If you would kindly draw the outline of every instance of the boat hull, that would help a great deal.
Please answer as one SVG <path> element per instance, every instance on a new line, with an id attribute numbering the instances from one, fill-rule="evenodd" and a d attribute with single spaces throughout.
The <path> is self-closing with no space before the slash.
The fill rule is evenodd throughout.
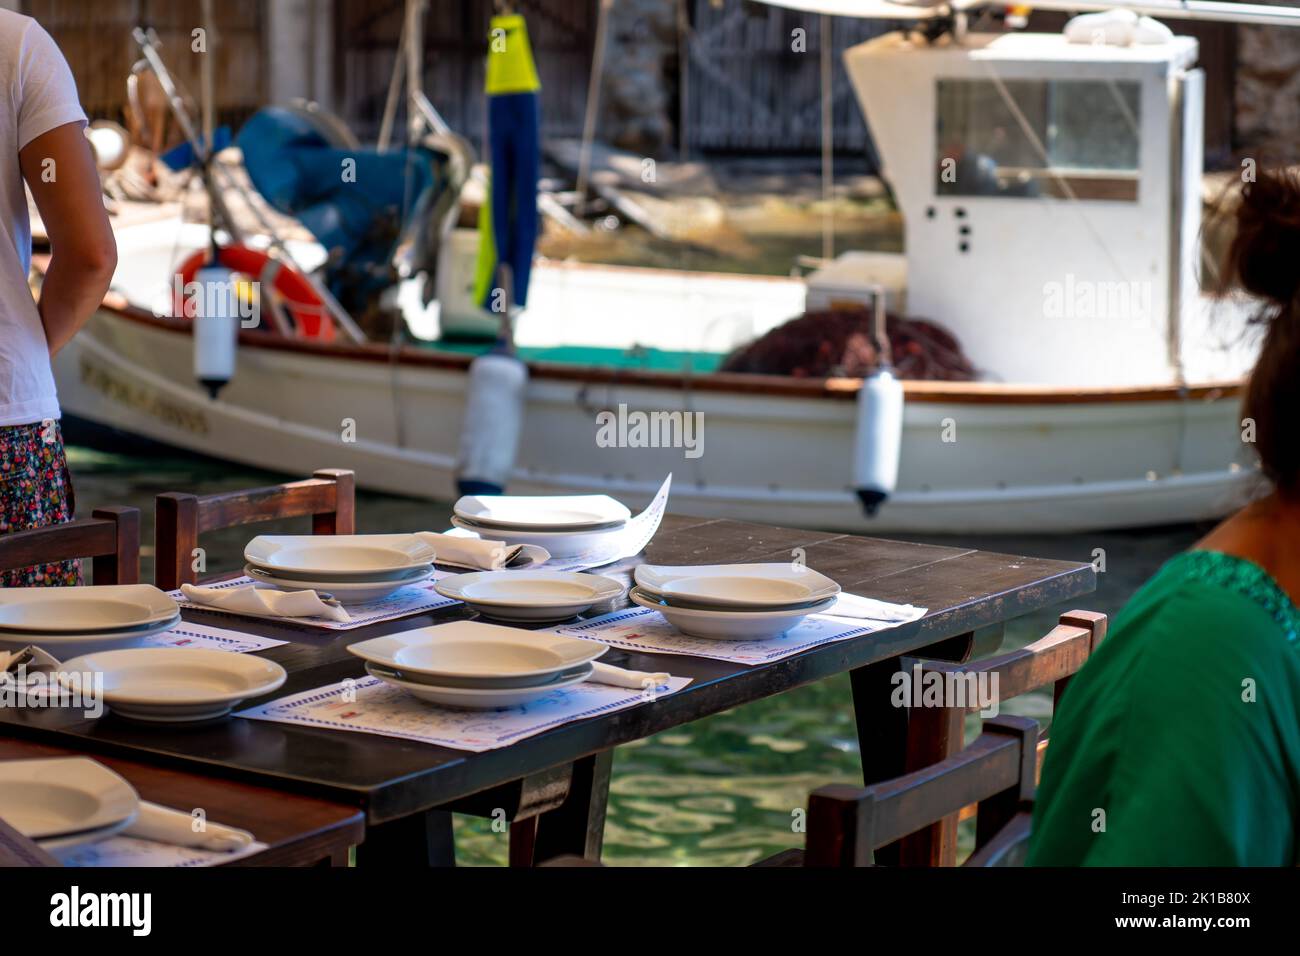
<path id="1" fill-rule="evenodd" d="M 908 383 L 898 491 L 872 519 L 862 514 L 850 482 L 855 382 L 794 382 L 736 376 L 688 376 L 535 365 L 528 387 L 526 420 L 510 491 L 522 494 L 603 490 L 632 502 L 648 500 L 666 473 L 674 472 L 674 512 L 841 531 L 935 533 L 1057 532 L 1163 524 L 1214 518 L 1242 503 L 1252 481 L 1238 430 L 1238 390 L 1233 384 L 1185 391 L 1165 389 L 1066 393 Z M 206 455 L 296 475 L 327 466 L 354 469 L 362 488 L 445 501 L 452 498 L 468 358 L 410 349 L 395 357 L 381 347 L 335 347 L 289 342 L 261 332 L 243 335 L 235 377 L 213 401 L 192 380 L 192 341 L 186 323 L 106 304 L 55 361 L 64 414 Z M 698 443 L 691 447 L 633 447 L 642 436 L 628 429 L 613 444 L 601 438 L 601 412 L 617 412 L 698 414 Z"/>

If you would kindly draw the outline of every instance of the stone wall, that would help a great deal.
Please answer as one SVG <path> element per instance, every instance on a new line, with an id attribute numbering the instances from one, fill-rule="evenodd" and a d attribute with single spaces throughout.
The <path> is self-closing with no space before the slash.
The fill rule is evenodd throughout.
<path id="1" fill-rule="evenodd" d="M 1254 157 L 1261 166 L 1300 162 L 1300 27 L 1262 26 L 1238 26 L 1237 69 L 1235 81 L 1234 144 L 1239 157 Z"/>

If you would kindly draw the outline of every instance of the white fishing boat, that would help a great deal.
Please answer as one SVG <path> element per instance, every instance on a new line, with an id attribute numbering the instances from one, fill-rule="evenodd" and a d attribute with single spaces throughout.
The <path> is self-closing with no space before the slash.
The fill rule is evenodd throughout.
<path id="1" fill-rule="evenodd" d="M 649 500 L 667 472 L 673 472 L 674 511 L 850 531 L 969 532 L 1071 531 L 1179 522 L 1219 516 L 1239 502 L 1249 478 L 1238 401 L 1254 348 L 1242 335 L 1247 304 L 1203 296 L 1195 275 L 1200 221 L 1202 82 L 1191 37 L 1129 45 L 1074 43 L 1054 34 L 966 34 L 960 8 L 889 6 L 891 16 L 931 23 L 930 38 L 901 30 L 849 50 L 845 60 L 905 221 L 907 252 L 900 258 L 848 255 L 803 282 L 540 262 L 514 342 L 529 362 L 522 430 L 508 488 L 522 494 L 605 491 L 632 502 Z M 240 330 L 235 373 L 214 398 L 195 378 L 193 320 L 168 315 L 176 264 L 208 243 L 207 227 L 156 221 L 119 230 L 119 272 L 104 306 L 55 362 L 64 415 L 220 458 L 295 474 L 322 462 L 353 469 L 365 488 L 436 499 L 454 497 L 471 354 L 434 344 L 393 348 L 386 342 L 357 341 L 345 322 L 312 336 L 274 326 Z M 628 367 L 629 350 L 719 354 L 802 312 L 805 300 L 879 299 L 882 293 L 912 314 L 934 319 L 955 332 L 986 379 L 968 383 L 904 381 L 901 433 L 884 449 L 860 382 Z M 896 486 L 872 517 L 860 503 L 862 462 L 898 455 Z M 437 324 L 411 282 L 397 292 L 412 328 L 428 336 Z M 1198 6 L 1266 11 L 1290 22 L 1290 9 L 1213 3 Z M 289 249 L 306 269 L 324 254 L 311 245 Z M 781 5 L 825 12 L 855 4 L 792 1 Z M 443 287 L 444 307 L 460 293 Z"/>

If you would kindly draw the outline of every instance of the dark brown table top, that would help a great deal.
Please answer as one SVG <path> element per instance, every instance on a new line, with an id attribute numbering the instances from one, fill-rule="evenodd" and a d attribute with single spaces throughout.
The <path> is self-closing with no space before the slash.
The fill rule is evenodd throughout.
<path id="1" fill-rule="evenodd" d="M 364 808 L 371 825 L 442 805 L 521 777 L 839 673 L 911 652 L 943 640 L 1093 591 L 1097 583 L 1092 565 L 846 535 L 669 515 L 644 555 L 597 570 L 626 582 L 637 563 L 694 564 L 793 560 L 795 549 L 802 549 L 807 565 L 837 580 L 845 590 L 887 601 L 929 607 L 924 618 L 892 629 L 818 647 L 777 662 L 751 667 L 700 658 L 610 651 L 607 662 L 642 670 L 664 670 L 693 680 L 684 690 L 630 709 L 565 725 L 500 749 L 477 754 L 375 735 L 235 718 L 186 727 L 138 724 L 108 714 L 96 721 L 54 710 L 7 709 L 0 712 L 0 721 L 14 734 L 76 749 L 165 763 L 179 768 L 308 793 Z M 305 629 L 186 609 L 184 618 L 291 641 L 261 653 L 285 666 L 289 679 L 270 699 L 365 675 L 361 660 L 346 652 L 347 645 L 376 636 L 476 615 L 462 605 L 340 632 Z M 614 608 L 593 608 L 592 616 Z"/>

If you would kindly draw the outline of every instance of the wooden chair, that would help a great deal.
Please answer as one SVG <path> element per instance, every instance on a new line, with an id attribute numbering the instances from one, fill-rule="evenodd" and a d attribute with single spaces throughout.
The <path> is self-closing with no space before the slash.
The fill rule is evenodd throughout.
<path id="1" fill-rule="evenodd" d="M 155 584 L 167 592 L 180 587 L 182 583 L 196 583 L 199 577 L 193 568 L 193 558 L 201 533 L 281 518 L 311 516 L 313 534 L 352 534 L 355 530 L 355 476 L 351 470 L 325 469 L 314 472 L 312 479 L 266 487 L 201 496 L 183 493 L 165 493 L 156 497 L 155 560 Z"/>
<path id="2" fill-rule="evenodd" d="M 76 559 L 93 558 L 92 583 L 97 585 L 132 584 L 139 582 L 140 514 L 138 509 L 127 507 L 110 507 L 93 510 L 91 518 L 75 520 L 45 527 L 0 535 L 0 571 L 16 570 L 34 565 Z"/>
<path id="3" fill-rule="evenodd" d="M 966 865 L 1007 865 L 1019 859 L 1028 839 L 1037 762 L 1038 724 L 1031 719 L 1006 715 L 985 721 L 982 734 L 969 747 L 943 761 L 895 779 L 863 788 L 844 785 L 825 786 L 813 792 L 809 800 L 804 850 L 789 850 L 755 864 L 761 866 L 856 867 L 874 865 L 873 853 L 972 804 L 977 806 L 976 850 Z"/>
<path id="4" fill-rule="evenodd" d="M 919 664 L 921 676 L 931 673 L 965 679 L 969 675 L 997 675 L 999 704 L 1046 685 L 1054 685 L 1054 706 L 1058 704 L 1068 683 L 1105 636 L 1107 624 L 1106 614 L 1075 609 L 1062 615 L 1057 626 L 1044 637 L 1020 649 L 974 662 L 958 663 L 903 658 L 902 668 L 910 676 Z M 906 772 L 914 772 L 945 760 L 962 750 L 966 715 L 979 707 L 948 706 L 944 707 L 912 707 L 908 716 Z M 900 842 L 899 861 L 904 866 L 955 866 L 959 812 L 953 814 Z M 1047 745 L 1046 738 L 1039 744 L 1036 773 Z"/>
<path id="5" fill-rule="evenodd" d="M 142 799 L 187 811 L 201 807 L 213 821 L 250 830 L 259 841 L 269 845 L 264 851 L 230 862 L 235 866 L 347 866 L 350 848 L 363 842 L 365 829 L 360 809 L 315 798 L 119 758 L 95 755 L 96 759 L 117 772 L 134 787 Z M 59 860 L 0 820 L 0 866 L 59 866 Z M 23 740 L 0 738 L 0 761 L 77 755 L 76 751 Z"/>

